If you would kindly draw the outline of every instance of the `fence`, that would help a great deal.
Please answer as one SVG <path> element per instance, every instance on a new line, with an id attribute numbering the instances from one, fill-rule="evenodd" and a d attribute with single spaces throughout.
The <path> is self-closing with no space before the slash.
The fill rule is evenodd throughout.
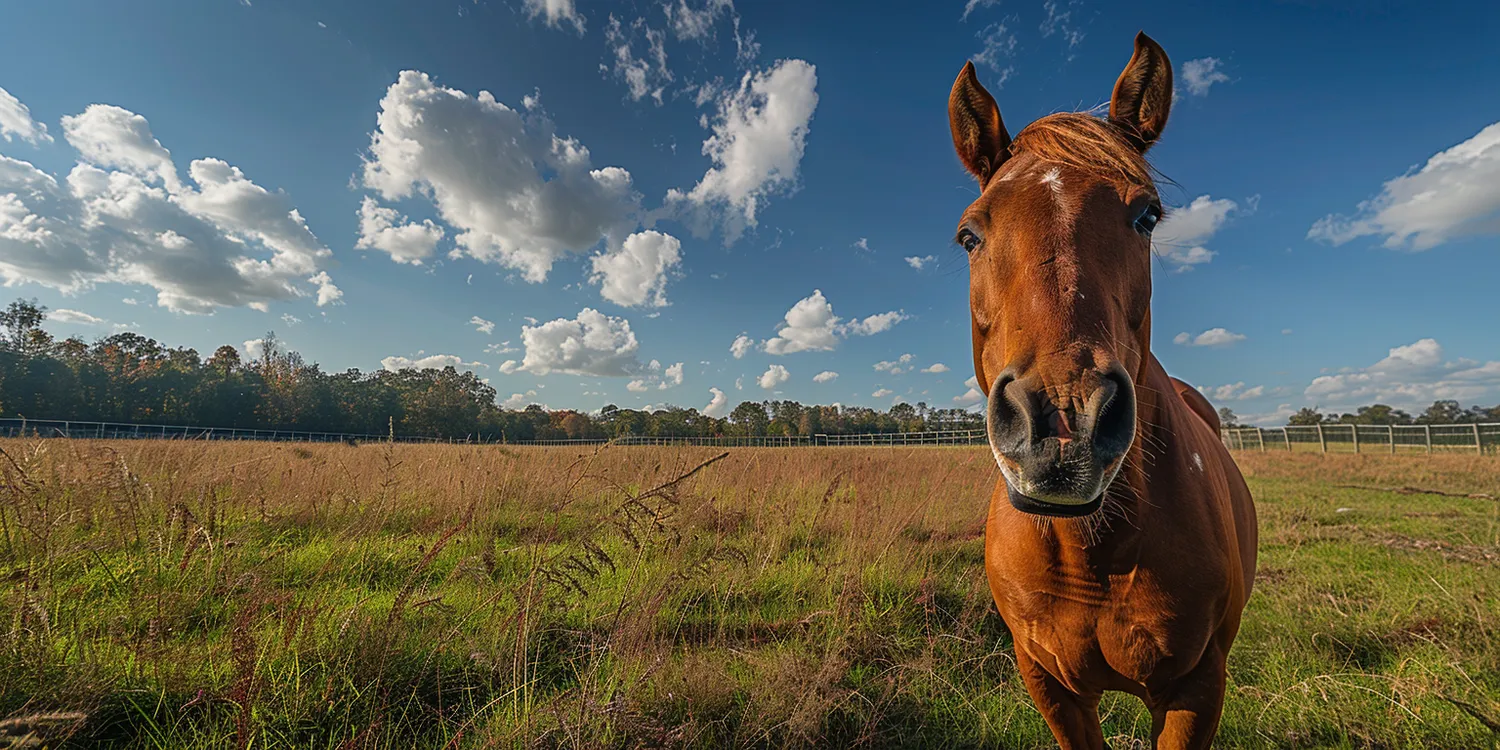
<path id="1" fill-rule="evenodd" d="M 1359 425 L 1341 424 L 1279 427 L 1273 428 L 1226 428 L 1220 433 L 1225 445 L 1235 450 L 1337 453 L 1404 453 L 1469 452 L 1477 454 L 1500 452 L 1500 423 L 1480 424 L 1380 425 Z"/>
<path id="2" fill-rule="evenodd" d="M 623 436 L 612 439 L 572 439 L 517 441 L 493 441 L 370 434 L 316 432 L 299 430 L 269 430 L 53 420 L 0 419 L 0 437 L 55 437 L 85 439 L 157 439 L 320 442 L 368 442 L 385 441 L 429 443 L 472 443 L 501 442 L 511 445 L 565 446 L 570 445 L 690 445 L 724 447 L 767 447 L 889 445 L 968 445 L 985 443 L 985 430 L 963 430 L 845 435 L 677 437 Z"/>

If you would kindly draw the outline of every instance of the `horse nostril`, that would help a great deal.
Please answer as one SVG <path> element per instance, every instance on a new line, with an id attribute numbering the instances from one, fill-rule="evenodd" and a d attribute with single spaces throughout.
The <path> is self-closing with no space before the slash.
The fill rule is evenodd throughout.
<path id="1" fill-rule="evenodd" d="M 1129 376 L 1120 365 L 1116 364 L 1103 373 L 1101 385 L 1090 400 L 1089 410 L 1093 417 L 1092 439 L 1096 457 L 1108 461 L 1124 454 L 1133 442 L 1135 427 L 1136 402 L 1133 384 Z"/>
<path id="2" fill-rule="evenodd" d="M 1029 443 L 1031 435 L 1031 420 L 1028 400 L 1012 392 L 1019 390 L 1014 372 L 1007 368 L 991 383 L 986 410 L 986 424 L 989 440 L 993 449 L 1003 454 L 1015 454 L 1024 450 Z"/>

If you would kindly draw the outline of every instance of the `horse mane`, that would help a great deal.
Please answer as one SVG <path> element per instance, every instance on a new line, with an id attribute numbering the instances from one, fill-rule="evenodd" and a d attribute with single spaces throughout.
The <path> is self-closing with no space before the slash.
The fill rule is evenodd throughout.
<path id="1" fill-rule="evenodd" d="M 1032 154 L 1045 161 L 1059 163 L 1110 179 L 1116 179 L 1144 187 L 1153 187 L 1155 173 L 1141 152 L 1131 145 L 1120 126 L 1106 119 L 1081 112 L 1063 112 L 1042 117 L 1023 128 L 1010 144 L 1009 149 L 1013 157 L 1023 152 Z"/>

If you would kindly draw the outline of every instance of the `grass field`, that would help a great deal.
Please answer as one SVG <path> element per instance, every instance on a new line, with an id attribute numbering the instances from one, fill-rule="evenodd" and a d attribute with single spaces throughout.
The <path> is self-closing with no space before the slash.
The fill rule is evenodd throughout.
<path id="1" fill-rule="evenodd" d="M 1015 673 L 1009 641 L 982 579 L 982 521 L 996 471 L 985 448 L 739 449 L 675 482 L 722 451 L 704 448 L 536 448 L 59 441 L 0 441 L 0 618 L 0 744 L 96 747 L 501 748 L 524 747 L 1048 747 L 1052 740 Z M 1261 523 L 1260 574 L 1237 647 L 1219 747 L 1483 748 L 1500 739 L 1500 508 L 1494 500 L 1340 487 L 1418 487 L 1457 493 L 1497 493 L 1500 460 L 1469 456 L 1330 456 L 1247 453 L 1239 457 L 1258 500 Z M 1102 711 L 1113 748 L 1143 747 L 1150 720 L 1134 698 L 1108 697 Z"/>

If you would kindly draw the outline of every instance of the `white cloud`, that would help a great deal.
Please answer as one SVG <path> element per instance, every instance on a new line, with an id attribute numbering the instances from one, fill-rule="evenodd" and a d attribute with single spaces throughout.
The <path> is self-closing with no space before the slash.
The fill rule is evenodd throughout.
<path id="1" fill-rule="evenodd" d="M 155 287 L 158 305 L 180 312 L 208 313 L 217 308 L 246 306 L 265 311 L 271 302 L 316 294 L 321 305 L 336 302 L 342 294 L 323 269 L 331 264 L 332 253 L 318 241 L 284 193 L 269 191 L 249 180 L 240 170 L 218 159 L 197 159 L 188 166 L 193 185 L 183 184 L 168 151 L 155 139 L 145 118 L 118 107 L 94 103 L 79 115 L 62 118 L 64 135 L 81 159 L 62 182 L 23 161 L 0 156 L 0 279 L 9 284 L 31 282 L 73 293 L 105 281 Z"/>
<path id="2" fill-rule="evenodd" d="M 1198 347 L 1225 347 L 1246 339 L 1245 335 L 1229 331 L 1221 327 L 1206 330 L 1196 335 L 1186 332 L 1180 333 L 1172 339 L 1174 343 L 1180 345 Z"/>
<path id="3" fill-rule="evenodd" d="M 538 394 L 535 390 L 529 390 L 524 393 L 514 393 L 499 403 L 501 407 L 510 410 L 521 410 L 535 401 L 531 400 Z"/>
<path id="4" fill-rule="evenodd" d="M 81 311 L 69 309 L 58 309 L 48 312 L 47 317 L 52 320 L 67 323 L 95 326 L 109 323 L 106 319 L 100 318 Z"/>
<path id="5" fill-rule="evenodd" d="M 506 354 L 518 351 L 518 349 L 511 346 L 511 341 L 505 341 L 487 344 L 484 351 L 490 354 Z"/>
<path id="6" fill-rule="evenodd" d="M 695 232 L 702 236 L 716 220 L 722 223 L 725 244 L 733 244 L 747 227 L 757 226 L 757 214 L 771 195 L 792 190 L 796 184 L 810 123 L 818 101 L 816 68 L 803 60 L 781 60 L 768 70 L 745 74 L 738 90 L 725 92 L 717 101 L 717 112 L 710 126 L 712 135 L 703 142 L 702 151 L 714 164 L 689 192 L 671 188 L 666 195 L 666 205 L 692 224 Z"/>
<path id="7" fill-rule="evenodd" d="M 291 327 L 299 324 L 303 321 L 301 319 L 289 313 L 285 313 L 281 316 L 281 320 Z"/>
<path id="8" fill-rule="evenodd" d="M 877 399 L 886 397 L 894 394 L 894 391 L 884 388 L 879 388 L 871 394 L 873 398 Z"/>
<path id="9" fill-rule="evenodd" d="M 487 335 L 492 334 L 495 328 L 495 323 L 478 316 L 472 316 L 468 324 L 475 326 L 476 331 Z"/>
<path id="10" fill-rule="evenodd" d="M 820 384 L 830 382 L 837 379 L 839 377 L 839 373 L 832 371 L 823 371 L 813 377 L 813 381 Z"/>
<path id="11" fill-rule="evenodd" d="M 441 369 L 451 366 L 457 368 L 471 368 L 479 364 L 465 362 L 458 355 L 444 354 L 429 355 L 423 356 L 420 351 L 415 359 L 402 356 L 389 356 L 381 359 L 382 368 L 388 371 L 397 371 L 407 369 Z"/>
<path id="12" fill-rule="evenodd" d="M 705 0 L 696 8 L 686 0 L 667 0 L 660 5 L 677 39 L 704 42 L 711 41 L 714 37 L 714 26 L 719 18 L 726 15 L 734 19 L 737 25 L 738 19 L 732 0 Z"/>
<path id="13" fill-rule="evenodd" d="M 646 380 L 642 379 L 637 379 L 629 382 L 626 387 L 630 392 L 640 393 L 649 391 L 650 387 Z"/>
<path id="14" fill-rule="evenodd" d="M 743 376 L 736 378 L 735 382 L 735 386 L 736 390 L 743 390 Z"/>
<path id="15" fill-rule="evenodd" d="M 898 323 L 906 320 L 910 317 L 902 311 L 890 311 L 869 316 L 861 320 L 851 320 L 843 331 L 850 335 L 868 336 L 883 332 L 888 330 Z"/>
<path id="16" fill-rule="evenodd" d="M 1220 70 L 1221 60 L 1213 57 L 1206 57 L 1187 61 L 1182 66 L 1181 78 L 1189 94 L 1196 96 L 1206 96 L 1214 83 L 1229 82 L 1229 77 Z"/>
<path id="17" fill-rule="evenodd" d="M 584 35 L 586 19 L 576 8 L 574 0 L 524 0 L 523 8 L 529 19 L 535 19 L 540 15 L 547 26 L 561 29 L 564 22 L 571 24 L 579 35 Z"/>
<path id="18" fill-rule="evenodd" d="M 683 374 L 684 363 L 679 362 L 666 368 L 663 373 L 663 378 L 657 389 L 664 390 L 680 385 L 684 382 L 684 372 Z"/>
<path id="19" fill-rule="evenodd" d="M 517 270 L 528 282 L 543 282 L 554 262 L 567 253 L 587 251 L 603 240 L 619 241 L 635 226 L 639 200 L 628 171 L 618 167 L 592 168 L 588 149 L 576 140 L 558 137 L 553 124 L 529 96 L 525 113 L 506 106 L 484 90 L 476 96 L 434 84 L 425 73 L 404 70 L 383 98 L 363 171 L 363 184 L 391 202 L 420 194 L 432 201 L 443 221 L 457 232 L 452 257 L 466 256 Z"/>
<path id="20" fill-rule="evenodd" d="M 1218 386 L 1201 386 L 1197 389 L 1208 398 L 1214 401 L 1239 401 L 1255 399 L 1264 395 L 1266 390 L 1264 386 L 1247 387 L 1243 380 L 1235 383 Z"/>
<path id="21" fill-rule="evenodd" d="M 781 384 L 786 382 L 789 378 L 789 372 L 784 366 L 777 364 L 773 364 L 758 378 L 757 382 L 763 389 L 770 390 Z"/>
<path id="22" fill-rule="evenodd" d="M 842 323 L 820 290 L 815 290 L 813 294 L 797 302 L 784 316 L 784 322 L 775 336 L 764 343 L 764 351 L 774 355 L 781 355 L 804 351 L 827 351 L 836 348 L 838 337 L 852 335 L 871 335 L 885 331 L 908 317 L 901 311 L 886 312 Z"/>
<path id="23" fill-rule="evenodd" d="M 629 34 L 618 18 L 611 14 L 606 29 L 606 43 L 615 57 L 612 69 L 601 64 L 601 69 L 612 70 L 615 77 L 625 82 L 630 98 L 636 101 L 649 96 L 659 105 L 663 103 L 663 96 L 666 88 L 675 79 L 667 65 L 667 57 L 665 49 L 665 32 L 646 25 L 645 19 L 637 19 L 629 28 Z M 644 37 L 646 49 L 645 56 L 636 57 L 633 48 L 637 36 Z"/>
<path id="24" fill-rule="evenodd" d="M 592 257 L 592 273 L 589 282 L 601 285 L 601 296 L 610 301 L 623 306 L 643 306 L 662 307 L 668 304 L 665 291 L 669 273 L 680 264 L 680 241 L 673 236 L 652 230 L 630 234 L 619 247 Z"/>
<path id="25" fill-rule="evenodd" d="M 905 366 L 913 361 L 914 357 L 911 353 L 906 353 L 892 361 L 881 361 L 876 363 L 872 368 L 878 372 L 887 372 L 894 375 L 899 375 L 911 368 Z"/>
<path id="26" fill-rule="evenodd" d="M 716 418 L 722 418 L 728 412 L 728 397 L 724 392 L 714 386 L 709 389 L 711 396 L 711 401 L 701 410 L 704 415 Z"/>
<path id="27" fill-rule="evenodd" d="M 1069 10 L 1059 11 L 1058 0 L 1047 0 L 1044 5 L 1047 15 L 1039 27 L 1044 38 L 1050 37 L 1055 33 L 1060 33 L 1062 37 L 1068 43 L 1069 61 L 1073 58 L 1072 51 L 1080 44 L 1084 37 L 1083 32 L 1071 23 L 1071 9 L 1074 3 L 1070 0 L 1068 4 Z"/>
<path id="28" fill-rule="evenodd" d="M 245 340 L 241 346 L 248 359 L 254 360 L 258 360 L 264 352 L 264 339 Z"/>
<path id="29" fill-rule="evenodd" d="M 784 324 L 773 338 L 766 341 L 764 347 L 767 352 L 776 355 L 788 354 L 803 351 L 826 351 L 836 348 L 839 318 L 833 314 L 833 309 L 819 289 L 815 290 L 813 294 L 797 302 L 784 316 Z"/>
<path id="30" fill-rule="evenodd" d="M 393 208 L 381 207 L 372 197 L 364 196 L 358 214 L 360 219 L 359 232 L 356 248 L 381 250 L 389 254 L 394 262 L 418 265 L 433 254 L 436 245 L 444 235 L 444 230 L 429 219 L 418 224 L 409 222 Z"/>
<path id="31" fill-rule="evenodd" d="M 857 241 L 852 244 L 852 246 L 862 251 L 868 252 L 872 251 L 868 243 L 868 239 L 864 237 L 860 237 Z"/>
<path id="32" fill-rule="evenodd" d="M 1444 348 L 1434 339 L 1425 338 L 1411 344 L 1390 349 L 1387 357 L 1369 367 L 1315 378 L 1303 392 L 1306 397 L 1324 407 L 1352 408 L 1377 402 L 1413 410 L 1424 409 L 1435 400 L 1451 399 L 1469 403 L 1500 397 L 1500 361 L 1479 362 L 1462 358 L 1445 362 Z"/>
<path id="33" fill-rule="evenodd" d="M 998 79 L 991 82 L 991 87 L 997 90 L 1002 88 L 1014 71 L 1014 66 L 1010 64 L 1014 57 L 1017 46 L 1017 36 L 1003 23 L 992 23 L 979 31 L 976 35 L 982 42 L 982 49 L 972 56 L 973 62 L 981 66 L 986 66 L 998 73 Z"/>
<path id="34" fill-rule="evenodd" d="M 755 344 L 753 339 L 744 334 L 740 334 L 733 342 L 730 348 L 730 351 L 734 359 L 740 359 L 753 348 Z"/>
<path id="35" fill-rule="evenodd" d="M 524 361 L 519 369 L 538 375 L 554 372 L 586 376 L 622 376 L 631 374 L 640 369 L 637 353 L 639 344 L 627 320 L 606 315 L 590 308 L 585 308 L 573 319 L 560 318 L 533 326 L 522 327 L 522 339 L 525 349 Z"/>
<path id="36" fill-rule="evenodd" d="M 933 255 L 925 256 L 907 256 L 904 260 L 913 268 L 917 270 L 921 270 L 928 265 L 937 261 L 937 256 Z"/>
<path id="37" fill-rule="evenodd" d="M 0 88 L 0 136 L 9 143 L 15 137 L 35 145 L 52 142 L 53 138 L 48 134 L 46 124 L 33 121 L 28 107 L 3 88 Z"/>
<path id="38" fill-rule="evenodd" d="M 1171 265 L 1174 270 L 1180 272 L 1190 270 L 1193 266 L 1211 261 L 1216 253 L 1203 246 L 1226 222 L 1230 213 L 1238 208 L 1238 203 L 1229 199 L 1213 199 L 1206 194 L 1196 198 L 1186 206 L 1170 211 L 1153 233 L 1152 244 L 1156 254 Z"/>
<path id="39" fill-rule="evenodd" d="M 935 363 L 930 366 L 921 370 L 922 373 L 935 374 L 945 373 L 949 371 L 949 367 L 942 363 Z"/>
<path id="40" fill-rule="evenodd" d="M 1272 426 L 1285 425 L 1290 417 L 1298 411 L 1288 403 L 1278 404 L 1276 409 L 1270 412 L 1240 415 L 1239 420 L 1242 424 L 1247 424 L 1261 426 Z"/>
<path id="41" fill-rule="evenodd" d="M 506 360 L 496 369 L 502 374 L 509 375 L 520 371 L 521 367 L 520 363 L 515 360 Z"/>
<path id="42" fill-rule="evenodd" d="M 978 8 L 987 8 L 999 4 L 1001 0 L 967 0 L 963 13 L 960 19 L 962 21 L 966 21 L 971 13 Z"/>
<path id="43" fill-rule="evenodd" d="M 980 391 L 978 386 L 977 377 L 971 377 L 964 382 L 968 389 L 965 393 L 953 398 L 953 403 L 958 406 L 963 407 L 973 406 L 984 402 L 986 397 L 984 393 Z"/>
<path id="44" fill-rule="evenodd" d="M 1384 246 L 1392 249 L 1427 250 L 1454 239 L 1500 234 L 1500 121 L 1486 127 L 1470 139 L 1434 155 L 1420 168 L 1386 182 L 1380 194 L 1359 204 L 1355 216 L 1329 215 L 1316 222 L 1306 236 L 1339 245 L 1363 236 L 1385 236 Z"/>

